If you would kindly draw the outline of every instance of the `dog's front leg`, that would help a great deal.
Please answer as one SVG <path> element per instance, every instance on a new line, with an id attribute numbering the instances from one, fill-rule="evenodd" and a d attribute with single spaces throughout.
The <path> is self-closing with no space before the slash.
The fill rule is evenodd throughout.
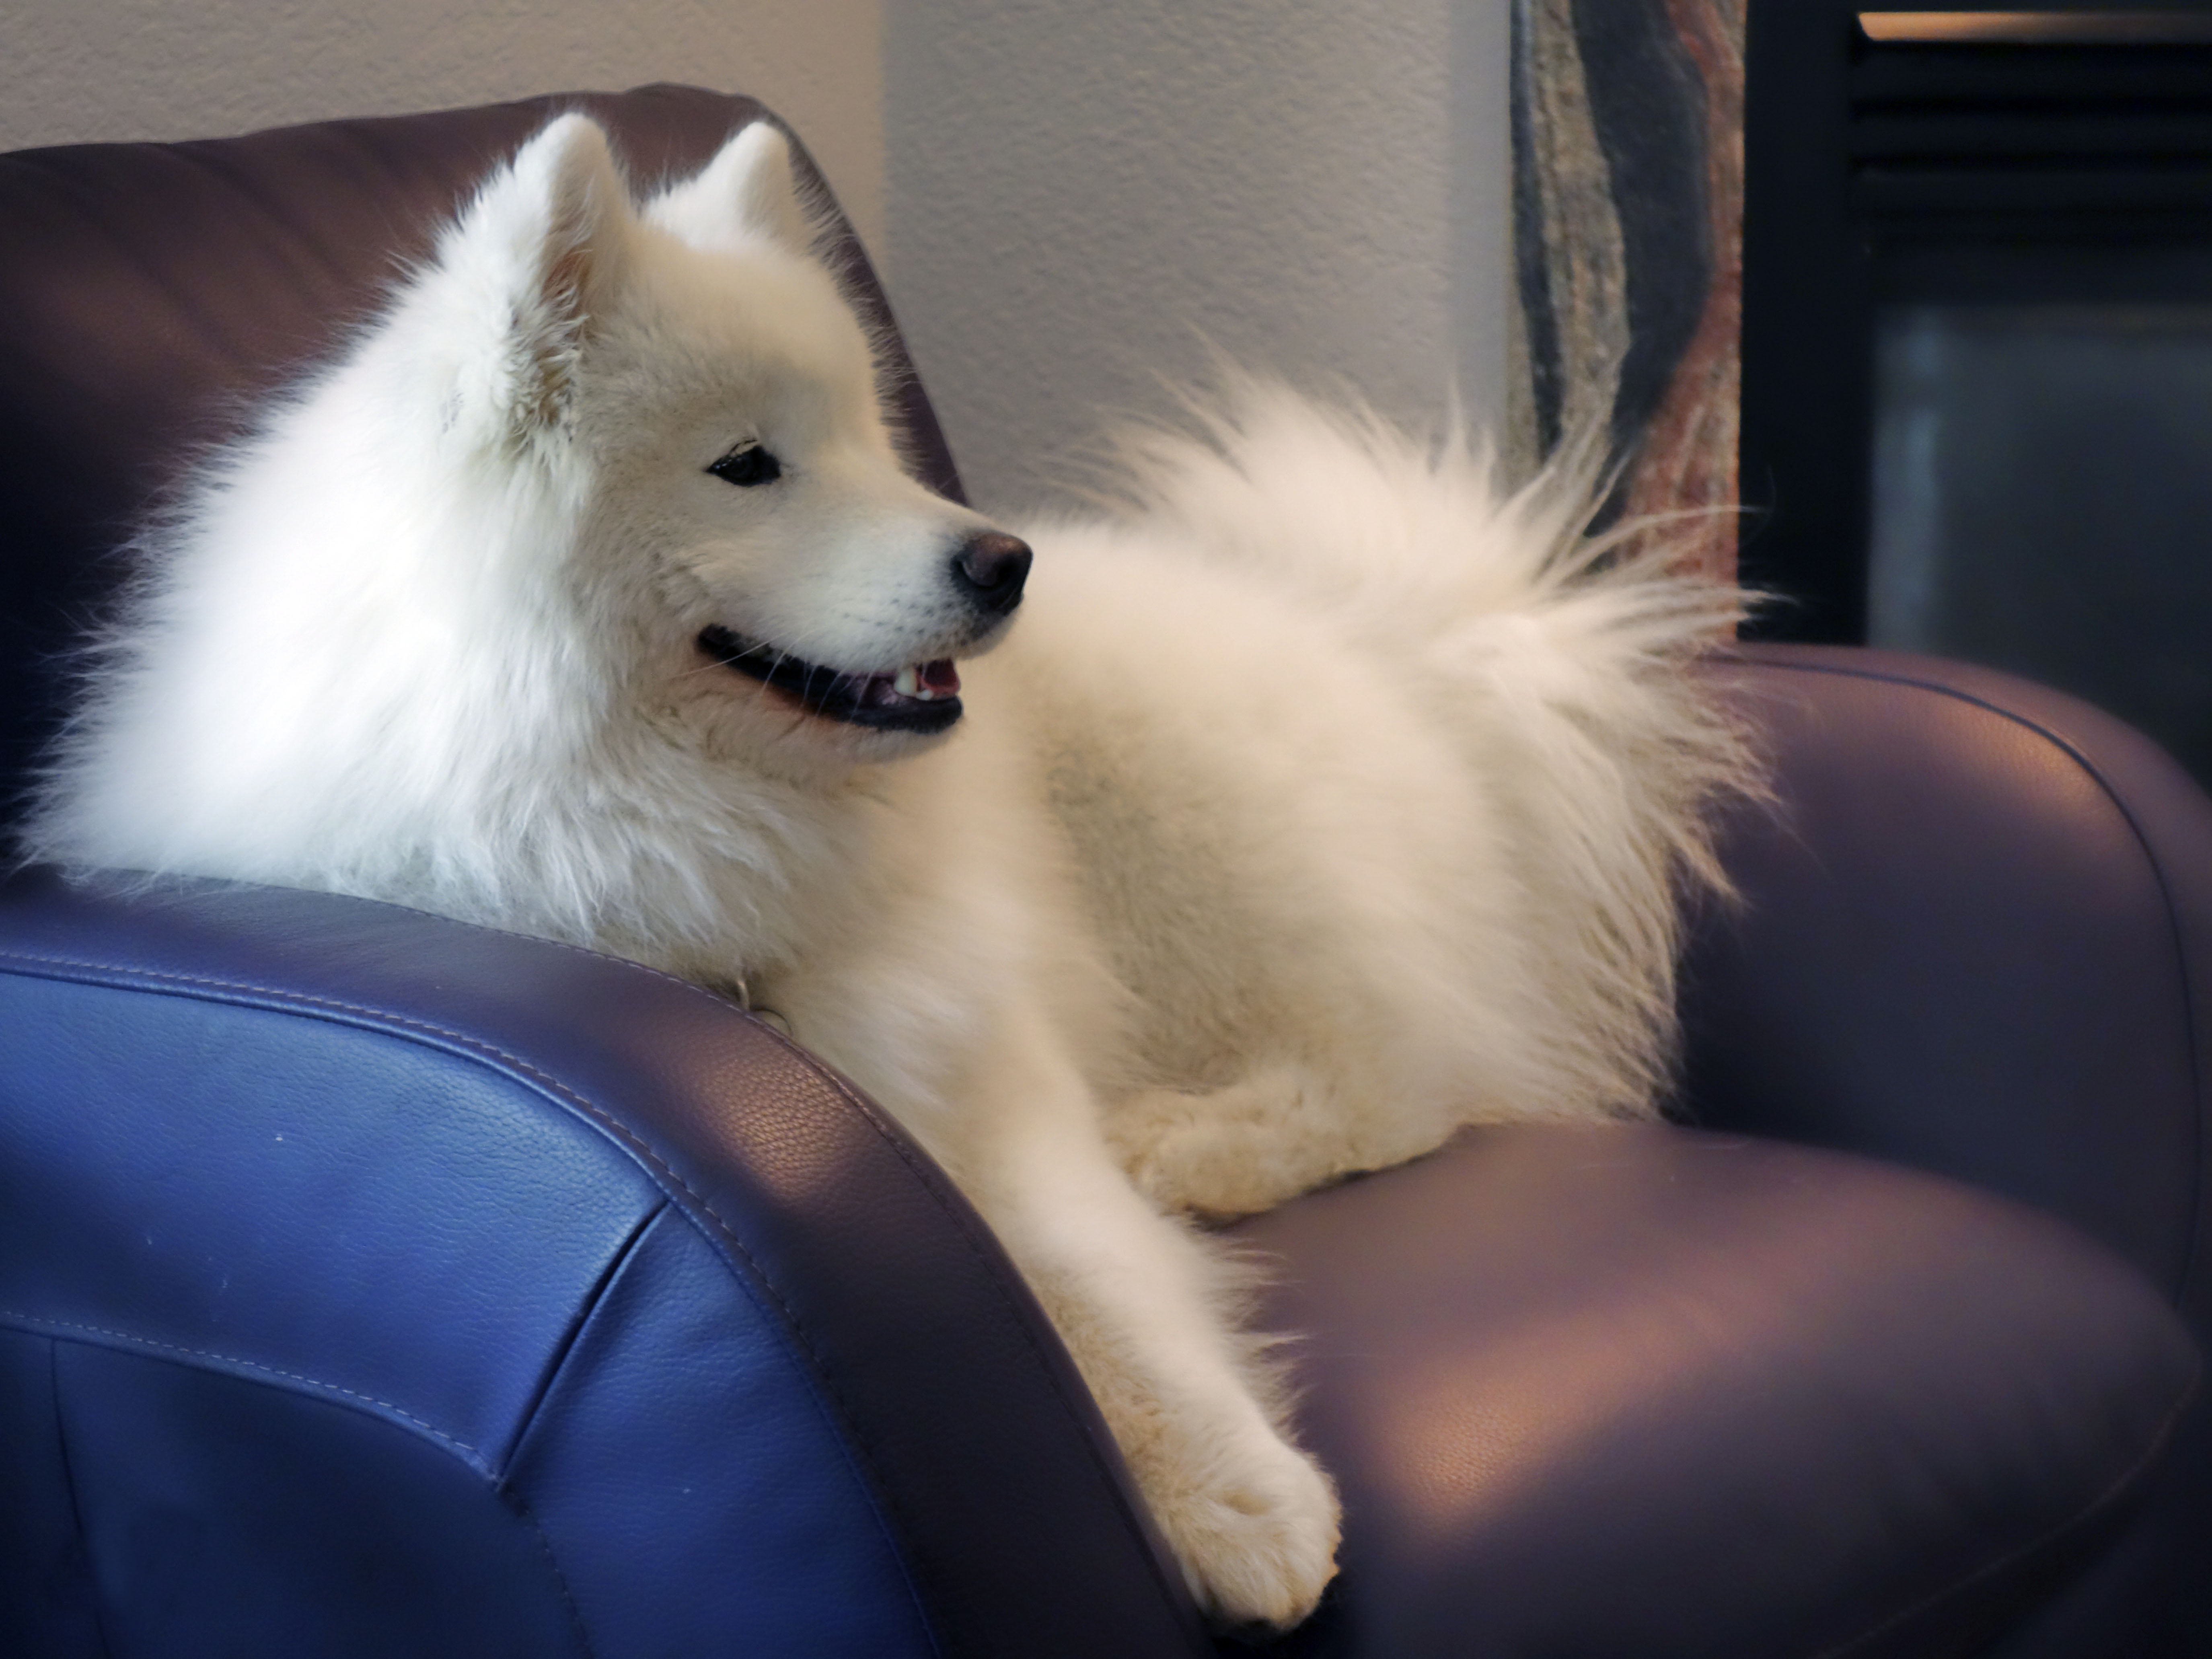
<path id="1" fill-rule="evenodd" d="M 991 1075 L 979 1079 L 979 1135 L 963 1148 L 963 1183 L 1037 1295 L 1071 1351 L 1201 1605 L 1219 1619 L 1288 1626 L 1310 1613 L 1334 1571 L 1339 1510 L 1329 1479 L 1287 1440 L 1263 1399 L 1271 1392 L 1265 1368 L 1233 1322 L 1233 1269 L 1184 1227 L 1164 1217 L 1134 1190 L 1111 1158 L 1085 1082 L 1039 1020 L 1026 1031 L 1000 1034 Z"/>

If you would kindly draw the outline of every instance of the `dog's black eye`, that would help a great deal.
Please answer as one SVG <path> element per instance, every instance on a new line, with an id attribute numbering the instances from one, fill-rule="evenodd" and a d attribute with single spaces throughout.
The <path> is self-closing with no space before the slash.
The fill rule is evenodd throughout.
<path id="1" fill-rule="evenodd" d="M 781 477 L 781 466 L 775 456 L 756 441 L 738 447 L 711 465 L 706 471 L 727 483 L 742 487 L 755 487 L 770 483 Z"/>

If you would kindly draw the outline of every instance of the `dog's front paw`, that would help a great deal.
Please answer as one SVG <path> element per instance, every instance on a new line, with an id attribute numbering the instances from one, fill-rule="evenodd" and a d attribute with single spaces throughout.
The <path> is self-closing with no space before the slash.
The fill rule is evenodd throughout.
<path id="1" fill-rule="evenodd" d="M 1310 1615 L 1334 1573 L 1340 1515 L 1333 1484 L 1310 1459 L 1273 1434 L 1252 1438 L 1211 1460 L 1202 1479 L 1170 1479 L 1161 1492 L 1139 1471 L 1159 1523 L 1203 1612 L 1228 1624 L 1262 1623 L 1283 1630 Z"/>

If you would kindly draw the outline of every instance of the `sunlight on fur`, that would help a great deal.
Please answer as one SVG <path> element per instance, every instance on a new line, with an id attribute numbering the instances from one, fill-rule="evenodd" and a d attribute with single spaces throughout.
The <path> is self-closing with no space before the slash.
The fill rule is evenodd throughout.
<path id="1" fill-rule="evenodd" d="M 882 412 L 872 343 L 812 249 L 817 228 L 773 126 L 743 131 L 701 174 L 637 206 L 591 121 L 564 116 L 498 172 L 343 359 L 302 383 L 142 542 L 146 578 L 85 666 L 82 708 L 49 761 L 23 852 L 74 866 L 229 877 L 361 895 L 611 951 L 718 987 L 744 982 L 939 1158 L 994 1229 L 1066 1341 L 1202 1607 L 1220 1620 L 1289 1626 L 1310 1612 L 1334 1571 L 1339 1514 L 1329 1479 L 1287 1436 L 1282 1393 L 1238 1317 L 1239 1268 L 1198 1225 L 1428 1152 L 1468 1122 L 1646 1115 L 1668 1069 L 1680 899 L 1718 882 L 1706 824 L 1716 801 L 1754 787 L 1744 740 L 1692 666 L 1732 634 L 1737 592 L 1586 529 L 1600 481 L 1574 462 L 1504 495 L 1486 452 L 1456 432 L 1433 446 L 1256 382 L 1235 386 L 1190 434 L 1133 437 L 1117 511 L 1008 536 L 906 477 Z"/>

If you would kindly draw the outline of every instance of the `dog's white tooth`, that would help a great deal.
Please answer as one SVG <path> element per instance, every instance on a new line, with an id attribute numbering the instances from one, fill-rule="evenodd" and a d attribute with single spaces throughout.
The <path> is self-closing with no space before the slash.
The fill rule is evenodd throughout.
<path id="1" fill-rule="evenodd" d="M 917 668 L 910 665 L 900 670 L 894 681 L 894 690 L 901 695 L 910 697 L 916 696 L 920 691 Z"/>

